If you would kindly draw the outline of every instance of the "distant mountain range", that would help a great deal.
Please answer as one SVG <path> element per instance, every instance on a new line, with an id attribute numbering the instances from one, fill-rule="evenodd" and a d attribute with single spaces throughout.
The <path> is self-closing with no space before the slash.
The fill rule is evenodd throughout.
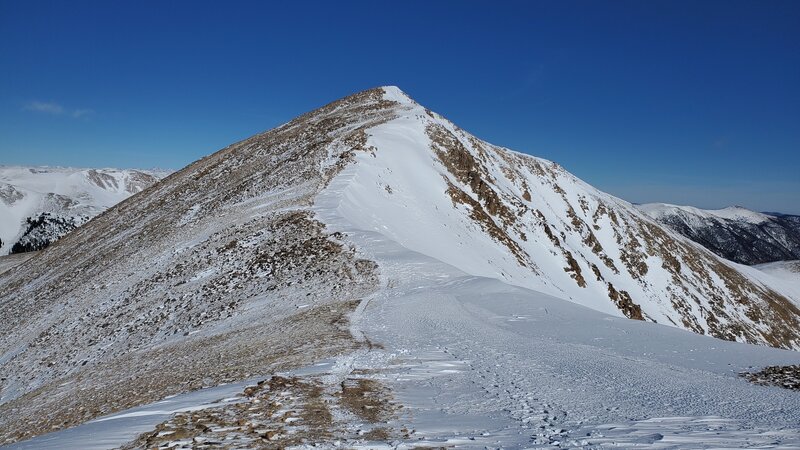
<path id="1" fill-rule="evenodd" d="M 687 206 L 679 206 L 661 203 L 636 205 L 639 210 L 658 222 L 702 245 L 721 257 L 743 264 L 752 265 L 780 261 L 800 259 L 800 216 L 775 213 L 759 213 L 738 206 L 717 210 L 705 210 Z"/>
<path id="2" fill-rule="evenodd" d="M 0 255 L 40 250 L 98 214 L 132 195 L 141 191 L 165 176 L 170 172 L 157 170 L 111 169 L 91 169 L 50 167 L 0 166 Z"/>

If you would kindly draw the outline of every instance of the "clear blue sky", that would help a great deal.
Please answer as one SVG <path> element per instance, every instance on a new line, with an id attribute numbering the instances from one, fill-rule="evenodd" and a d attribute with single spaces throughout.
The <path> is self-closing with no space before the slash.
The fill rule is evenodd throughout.
<path id="1" fill-rule="evenodd" d="M 738 204 L 757 209 L 800 213 L 800 1 L 473 2 L 469 1 L 335 2 L 221 2 L 0 1 L 0 164 L 31 164 L 179 168 L 200 157 L 347 94 L 378 85 L 398 85 L 413 98 L 487 141 L 553 160 L 597 187 L 634 202 L 663 201 L 710 208 Z"/>

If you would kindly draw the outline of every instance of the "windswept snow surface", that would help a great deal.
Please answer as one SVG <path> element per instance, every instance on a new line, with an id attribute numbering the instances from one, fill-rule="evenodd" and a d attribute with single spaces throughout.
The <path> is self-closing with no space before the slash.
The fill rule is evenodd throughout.
<path id="1" fill-rule="evenodd" d="M 681 448 L 800 448 L 800 396 L 788 390 L 750 385 L 737 374 L 768 365 L 800 364 L 800 353 L 723 341 L 666 326 L 614 317 L 540 292 L 504 283 L 496 278 L 471 275 L 431 255 L 437 250 L 437 236 L 427 236 L 426 254 L 404 247 L 402 241 L 371 225 L 368 218 L 387 213 L 364 205 L 365 221 L 351 220 L 356 211 L 347 209 L 361 167 L 345 169 L 314 202 L 317 215 L 331 230 L 345 233 L 367 258 L 379 262 L 384 288 L 367 300 L 362 312 L 353 318 L 353 331 L 387 347 L 350 356 L 353 368 L 378 370 L 404 406 L 405 415 L 398 423 L 414 430 L 413 439 L 398 447 L 452 445 L 462 448 L 598 448 L 602 447 Z M 415 222 L 415 212 L 401 211 L 394 218 L 400 227 Z M 481 246 L 479 242 L 466 242 L 464 248 Z"/>
<path id="2" fill-rule="evenodd" d="M 757 367 L 800 363 L 799 353 L 721 341 L 673 328 L 609 316 L 541 293 L 507 285 L 497 280 L 467 275 L 457 269 L 391 243 L 375 233 L 352 231 L 350 236 L 380 262 L 388 289 L 371 299 L 354 325 L 375 342 L 386 345 L 384 359 L 367 353 L 353 365 L 358 368 L 384 369 L 381 379 L 392 387 L 407 413 L 403 425 L 416 430 L 415 437 L 430 445 L 455 445 L 467 447 L 588 447 L 606 445 L 622 447 L 675 448 L 729 447 L 797 448 L 800 444 L 800 397 L 795 392 L 752 385 L 739 378 L 737 373 Z"/>
<path id="3" fill-rule="evenodd" d="M 609 316 L 538 292 L 515 287 L 490 278 L 470 276 L 449 265 L 404 248 L 377 233 L 339 226 L 370 256 L 381 262 L 385 289 L 364 302 L 363 310 L 353 317 L 354 334 L 363 334 L 386 349 L 361 350 L 336 359 L 337 366 L 379 372 L 375 377 L 393 390 L 395 399 L 404 406 L 401 416 L 390 425 L 414 430 L 409 440 L 380 445 L 371 442 L 349 448 L 413 448 L 417 446 L 453 446 L 457 448 L 640 448 L 669 449 L 704 448 L 799 448 L 800 440 L 800 395 L 786 390 L 749 384 L 736 373 L 765 365 L 800 364 L 800 353 L 723 341 L 664 326 Z M 220 405 L 210 400 L 234 396 L 248 383 L 240 383 L 208 396 L 202 391 L 128 411 L 66 431 L 45 435 L 7 448 L 12 449 L 109 449 L 131 439 L 136 433 L 150 430 L 167 412 Z"/>
<path id="4" fill-rule="evenodd" d="M 9 450 L 58 450 L 62 449 L 87 450 L 100 450 L 116 448 L 153 429 L 155 425 L 177 412 L 216 407 L 242 400 L 239 396 L 244 388 L 254 380 L 248 380 L 243 382 L 217 386 L 167 398 L 157 402 L 96 419 L 76 427 L 59 432 L 42 435 L 28 440 L 2 447 Z"/>
<path id="5" fill-rule="evenodd" d="M 800 298 L 800 260 L 794 260 L 792 261 L 780 261 L 771 263 L 767 263 L 754 266 L 755 268 L 771 277 L 770 283 L 773 285 L 782 285 L 784 290 L 792 294 L 796 298 Z"/>

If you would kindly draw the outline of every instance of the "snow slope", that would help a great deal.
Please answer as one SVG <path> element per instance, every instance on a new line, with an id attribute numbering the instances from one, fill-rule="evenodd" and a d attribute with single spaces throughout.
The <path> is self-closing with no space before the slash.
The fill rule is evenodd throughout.
<path id="1" fill-rule="evenodd" d="M 774 278 L 770 283 L 776 285 L 783 283 L 786 285 L 786 290 L 793 290 L 795 298 L 800 298 L 800 259 L 793 261 L 780 261 L 771 263 L 767 263 L 754 266 L 758 270 Z"/>
<path id="2" fill-rule="evenodd" d="M 356 154 L 356 164 L 350 165 L 338 176 L 348 178 L 337 212 L 362 229 L 376 231 L 406 247 L 452 265 L 472 275 L 495 278 L 511 284 L 547 293 L 606 313 L 664 323 L 724 338 L 800 349 L 797 330 L 785 336 L 783 331 L 799 329 L 798 310 L 787 298 L 788 292 L 773 290 L 749 272 L 715 256 L 676 233 L 658 226 L 627 202 L 598 191 L 554 163 L 487 144 L 465 132 L 442 117 L 427 110 L 392 87 L 385 98 L 397 101 L 396 118 L 367 130 L 367 146 L 372 151 Z M 763 319 L 751 319 L 764 313 Z"/>
<path id="3" fill-rule="evenodd" d="M 109 416 L 131 418 L 136 411 L 158 411 L 157 402 L 171 395 L 292 371 L 330 358 L 335 362 L 325 374 L 307 375 L 296 383 L 312 386 L 314 415 L 268 401 L 242 400 L 243 406 L 217 405 L 218 417 L 253 410 L 247 421 L 180 432 L 189 442 L 199 433 L 230 433 L 231 445 L 244 449 L 270 439 L 289 439 L 323 419 L 330 428 L 297 444 L 370 448 L 450 444 L 468 447 L 580 446 L 582 441 L 680 447 L 680 442 L 704 442 L 716 446 L 750 443 L 775 447 L 797 445 L 798 398 L 793 392 L 750 385 L 736 375 L 750 366 L 799 363 L 798 353 L 766 347 L 800 347 L 800 314 L 783 285 L 774 285 L 757 270 L 727 262 L 648 218 L 628 203 L 594 189 L 553 163 L 489 145 L 414 102 L 397 88 L 387 87 L 357 93 L 202 159 L 98 217 L 25 263 L 26 269 L 0 273 L 0 442 L 8 443 Z M 359 407 L 348 407 L 346 385 L 368 379 L 386 388 L 398 404 L 376 444 L 363 432 L 381 426 Z M 75 448 L 96 432 L 117 443 L 132 436 L 122 420 L 104 420 L 108 428 L 66 431 Z M 59 443 L 58 437 L 43 436 L 32 444 Z M 725 342 L 680 329 L 753 344 Z M 190 409 L 196 406 L 191 396 L 179 400 Z"/>
<path id="4" fill-rule="evenodd" d="M 366 164 L 345 168 L 315 200 L 315 212 L 333 231 L 342 232 L 355 243 L 363 256 L 379 263 L 383 288 L 362 302 L 363 307 L 353 320 L 353 332 L 385 347 L 359 351 L 345 360 L 354 373 L 373 373 L 390 387 L 406 411 L 393 423 L 396 429 L 415 429 L 411 440 L 395 442 L 395 448 L 454 446 L 461 448 L 599 448 L 609 446 L 627 448 L 797 448 L 800 444 L 800 396 L 784 390 L 749 385 L 737 374 L 761 366 L 800 364 L 800 353 L 722 341 L 666 326 L 628 320 L 577 305 L 541 292 L 511 285 L 496 274 L 481 276 L 461 270 L 465 264 L 456 257 L 448 263 L 435 253 L 442 245 L 429 235 L 419 251 L 412 250 L 386 226 L 376 226 L 369 220 L 386 213 L 372 204 L 359 209 L 352 206 Z M 394 216 L 401 228 L 410 227 L 420 219 L 414 211 Z"/>
<path id="5" fill-rule="evenodd" d="M 384 236 L 364 232 L 350 234 L 358 242 L 368 243 L 364 250 L 377 253 L 384 270 L 392 274 L 392 287 L 367 300 L 363 311 L 351 326 L 386 348 L 358 351 L 339 358 L 336 364 L 352 373 L 364 373 L 390 387 L 404 411 L 386 425 L 392 428 L 414 430 L 408 439 L 392 438 L 392 444 L 354 440 L 339 443 L 348 448 L 413 448 L 419 446 L 470 448 L 596 448 L 607 446 L 626 448 L 796 448 L 800 443 L 800 396 L 788 391 L 751 385 L 737 376 L 737 372 L 764 365 L 800 363 L 798 353 L 716 340 L 668 327 L 612 317 L 532 291 L 506 285 L 496 280 L 469 276 L 452 267 L 386 242 Z M 249 382 L 187 394 L 94 421 L 82 426 L 13 445 L 9 449 L 78 449 L 115 447 L 150 429 L 171 412 L 220 407 L 213 400 L 236 398 Z M 336 389 L 336 376 L 326 387 Z M 336 444 L 322 444 L 322 448 L 336 448 Z"/>
<path id="6" fill-rule="evenodd" d="M 0 166 L 0 242 L 0 254 L 7 254 L 13 246 L 26 230 L 26 219 L 39 217 L 43 213 L 49 213 L 55 216 L 76 219 L 79 224 L 151 185 L 169 173 L 161 171 L 127 170 L 115 169 L 85 169 L 48 167 Z"/>
<path id="7" fill-rule="evenodd" d="M 395 426 L 416 430 L 415 438 L 430 446 L 455 445 L 465 448 L 501 447 L 506 448 L 598 448 L 602 446 L 660 448 L 741 448 L 745 447 L 794 448 L 800 444 L 800 396 L 785 390 L 748 385 L 737 374 L 752 367 L 800 363 L 800 353 L 717 340 L 669 327 L 616 318 L 542 293 L 508 285 L 495 279 L 468 275 L 452 266 L 397 245 L 382 234 L 354 227 L 323 199 L 319 214 L 336 230 L 345 232 L 368 257 L 377 261 L 382 269 L 384 289 L 369 299 L 353 326 L 386 349 L 360 352 L 350 363 L 355 370 L 363 372 L 378 371 L 377 378 L 385 381 L 402 401 L 406 413 Z"/>
<path id="8" fill-rule="evenodd" d="M 659 203 L 636 205 L 639 210 L 660 223 L 704 246 L 719 256 L 740 263 L 749 265 L 800 258 L 800 217 L 787 215 L 758 213 L 741 207 L 731 207 L 719 210 L 704 210 L 687 206 L 681 206 Z"/>

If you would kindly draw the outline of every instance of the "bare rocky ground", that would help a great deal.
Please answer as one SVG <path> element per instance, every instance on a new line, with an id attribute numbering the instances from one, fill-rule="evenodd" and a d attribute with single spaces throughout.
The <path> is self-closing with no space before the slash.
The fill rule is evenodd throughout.
<path id="1" fill-rule="evenodd" d="M 769 366 L 757 372 L 746 372 L 741 374 L 742 377 L 755 384 L 767 386 L 775 386 L 796 391 L 800 391 L 800 365 L 789 365 L 785 366 Z"/>
<path id="2" fill-rule="evenodd" d="M 237 449 L 285 448 L 292 446 L 340 442 L 346 446 L 348 442 L 385 441 L 398 438 L 408 438 L 408 430 L 394 430 L 386 423 L 396 415 L 399 406 L 394 403 L 388 390 L 378 382 L 364 378 L 349 377 L 336 386 L 326 385 L 321 376 L 290 377 L 273 376 L 243 390 L 241 401 L 218 408 L 176 414 L 169 420 L 158 425 L 153 432 L 144 434 L 122 449 L 180 448 L 208 449 L 212 448 Z M 359 424 L 354 430 L 353 424 Z"/>
<path id="3" fill-rule="evenodd" d="M 353 350 L 358 347 L 347 329 L 347 315 L 358 302 L 341 302 L 318 307 L 274 323 L 258 325 L 222 336 L 197 339 L 192 342 L 134 353 L 124 360 L 115 360 L 61 379 L 57 386 L 48 385 L 0 407 L 0 415 L 3 419 L 2 435 L 6 443 L 73 426 L 94 418 L 138 405 L 156 401 L 170 394 L 248 378 L 260 373 L 268 373 L 300 367 L 317 360 Z M 129 373 L 129 376 L 119 377 L 120 373 Z"/>

